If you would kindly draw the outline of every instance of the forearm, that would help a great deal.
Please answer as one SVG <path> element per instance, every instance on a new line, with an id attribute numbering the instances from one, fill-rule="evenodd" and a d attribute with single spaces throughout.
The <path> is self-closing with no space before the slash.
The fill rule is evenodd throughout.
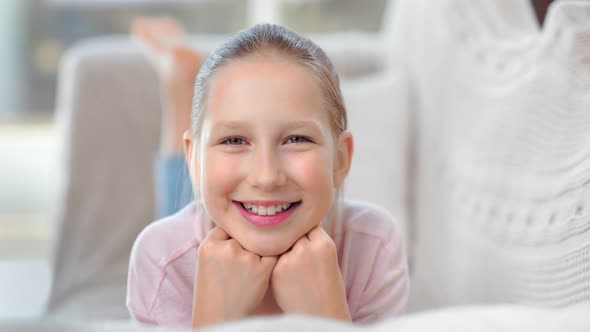
<path id="1" fill-rule="evenodd" d="M 156 184 L 157 214 L 159 218 L 173 214 L 190 202 L 193 198 L 192 187 L 185 160 L 182 154 L 169 155 L 159 154 L 156 158 Z"/>
<path id="2" fill-rule="evenodd" d="M 162 94 L 168 97 L 162 99 L 162 113 L 161 122 L 160 145 L 160 153 L 167 154 L 183 154 L 183 141 L 182 137 L 184 132 L 190 128 L 190 117 L 192 105 L 192 85 L 189 91 L 177 91 L 186 89 L 189 87 L 179 87 L 174 89 L 167 87 L 162 87 Z"/>

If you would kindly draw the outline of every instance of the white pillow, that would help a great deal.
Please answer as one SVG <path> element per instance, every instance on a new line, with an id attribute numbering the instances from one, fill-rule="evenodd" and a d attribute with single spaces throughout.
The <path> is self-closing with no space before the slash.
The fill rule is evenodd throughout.
<path id="1" fill-rule="evenodd" d="M 403 238 L 406 239 L 406 185 L 408 130 L 408 103 L 406 89 L 402 72 L 393 69 L 350 81 L 343 81 L 341 87 L 348 112 L 349 129 L 353 134 L 355 145 L 351 170 L 349 176 L 344 185 L 344 197 L 368 201 L 381 205 L 390 211 L 399 223 Z"/>

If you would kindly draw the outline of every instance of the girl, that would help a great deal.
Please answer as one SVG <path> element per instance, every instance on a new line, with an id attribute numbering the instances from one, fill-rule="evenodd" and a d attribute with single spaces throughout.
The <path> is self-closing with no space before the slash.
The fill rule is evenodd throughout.
<path id="1" fill-rule="evenodd" d="M 214 52 L 203 65 L 196 79 L 191 128 L 183 137 L 183 147 L 196 199 L 177 213 L 151 224 L 142 231 L 135 242 L 131 255 L 128 285 L 127 304 L 133 318 L 145 323 L 199 327 L 235 320 L 250 316 L 296 313 L 354 322 L 373 322 L 399 313 L 405 306 L 408 294 L 407 264 L 400 237 L 389 214 L 374 206 L 340 200 L 340 189 L 351 165 L 353 146 L 353 137 L 346 129 L 346 114 L 336 73 L 323 51 L 312 42 L 283 27 L 265 24 L 256 26 L 240 33 Z"/>

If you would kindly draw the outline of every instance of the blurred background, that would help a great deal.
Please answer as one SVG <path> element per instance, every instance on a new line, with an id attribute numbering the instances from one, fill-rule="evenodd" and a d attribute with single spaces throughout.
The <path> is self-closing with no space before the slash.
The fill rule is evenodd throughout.
<path id="1" fill-rule="evenodd" d="M 49 272 L 50 240 L 53 235 L 52 218 L 58 180 L 57 157 L 59 151 L 54 123 L 56 78 L 62 54 L 75 43 L 86 38 L 103 35 L 127 35 L 132 18 L 142 15 L 170 15 L 179 20 L 190 34 L 232 34 L 254 23 L 263 21 L 283 24 L 303 33 L 318 32 L 355 31 L 377 33 L 381 26 L 386 0 L 286 0 L 278 1 L 256 0 L 175 0 L 2 0 L 0 4 L 0 107 L 0 319 L 26 319 L 40 315 L 49 290 Z"/>

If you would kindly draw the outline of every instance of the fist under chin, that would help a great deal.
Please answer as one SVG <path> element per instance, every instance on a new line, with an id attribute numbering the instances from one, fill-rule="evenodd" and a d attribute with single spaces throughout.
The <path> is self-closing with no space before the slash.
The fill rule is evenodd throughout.
<path id="1" fill-rule="evenodd" d="M 230 227 L 233 225 L 228 225 L 226 232 L 241 245 L 242 248 L 252 253 L 263 257 L 278 256 L 286 252 L 303 236 L 309 232 L 309 227 L 294 227 L 278 229 L 247 229 L 235 227 Z"/>
<path id="2" fill-rule="evenodd" d="M 293 243 L 276 241 L 252 241 L 244 240 L 244 244 L 238 240 L 244 249 L 257 255 L 263 257 L 278 256 L 289 250 Z"/>

